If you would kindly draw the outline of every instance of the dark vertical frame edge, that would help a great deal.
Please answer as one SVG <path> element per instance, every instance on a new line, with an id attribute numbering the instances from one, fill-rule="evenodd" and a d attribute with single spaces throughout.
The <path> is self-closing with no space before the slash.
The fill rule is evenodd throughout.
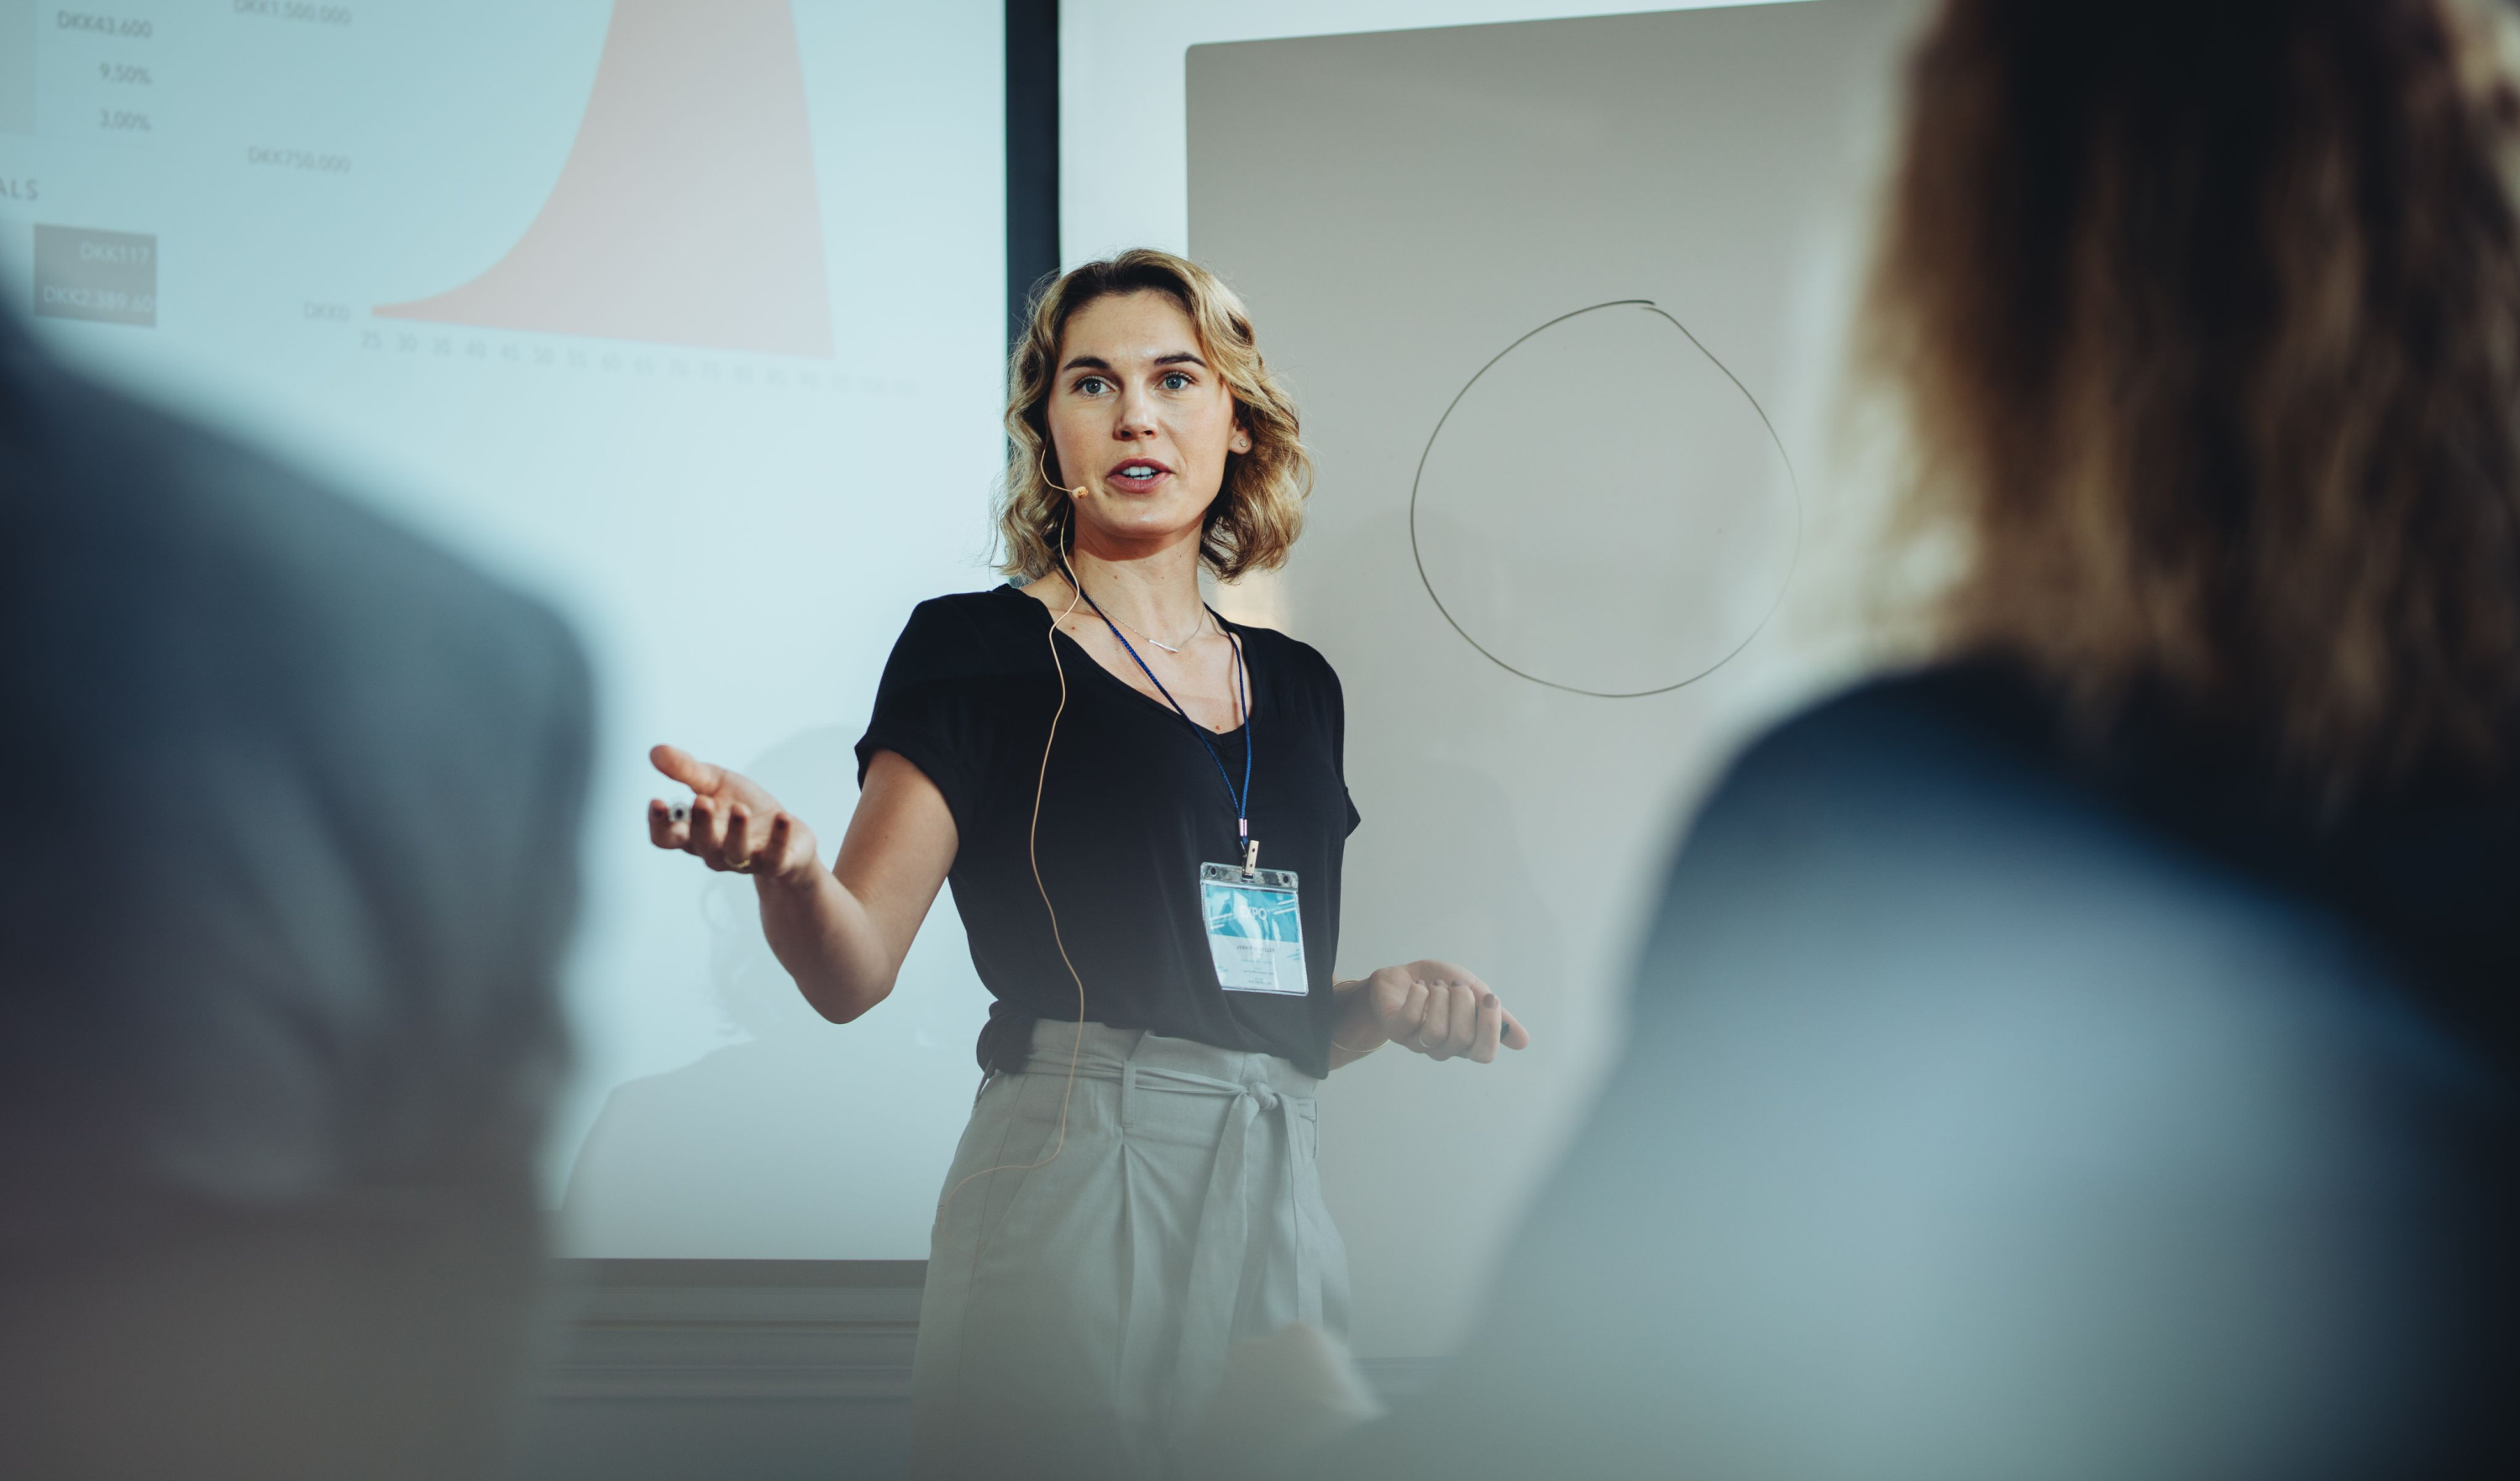
<path id="1" fill-rule="evenodd" d="M 1035 285 L 1059 269 L 1059 21 L 1058 0 L 1004 0 L 1006 233 L 1008 341 L 1011 347 L 1023 332 L 1025 308 Z"/>

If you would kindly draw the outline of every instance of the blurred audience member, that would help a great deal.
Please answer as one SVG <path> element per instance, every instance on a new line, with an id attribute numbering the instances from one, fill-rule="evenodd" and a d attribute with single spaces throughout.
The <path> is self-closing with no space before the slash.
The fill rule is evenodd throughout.
<path id="1" fill-rule="evenodd" d="M 1919 519 L 1965 535 L 1972 562 L 1941 610 L 1946 662 L 1826 702 L 1753 746 L 1696 823 L 1642 957 L 1625 1063 L 1506 1261 L 1494 1309 L 1437 1391 L 1356 1432 L 1306 1475 L 2153 1481 L 2520 1476 L 2514 1051 L 2520 990 L 2520 252 L 2509 16 L 2459 0 L 1944 0 L 1916 55 L 1868 333 L 1916 429 Z"/>
<path id="2" fill-rule="evenodd" d="M 541 1245 L 532 1165 L 563 1048 L 554 980 L 571 920 L 589 735 L 588 680 L 576 646 L 553 617 L 381 520 L 256 457 L 50 366 L 20 327 L 0 319 L 0 768 L 12 792 L 0 837 L 0 1475 L 16 1477 L 460 1478 L 488 1470 L 503 1439 Z"/>

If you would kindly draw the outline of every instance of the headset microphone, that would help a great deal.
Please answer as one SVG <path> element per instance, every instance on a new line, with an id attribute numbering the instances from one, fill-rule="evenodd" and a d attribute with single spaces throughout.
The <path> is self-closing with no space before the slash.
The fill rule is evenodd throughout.
<path id="1" fill-rule="evenodd" d="M 1073 499 L 1088 496 L 1092 490 L 1084 487 L 1070 488 L 1058 484 L 1049 476 L 1047 470 L 1047 448 L 1042 451 L 1038 461 L 1041 477 L 1047 485 L 1061 492 L 1069 494 Z"/>

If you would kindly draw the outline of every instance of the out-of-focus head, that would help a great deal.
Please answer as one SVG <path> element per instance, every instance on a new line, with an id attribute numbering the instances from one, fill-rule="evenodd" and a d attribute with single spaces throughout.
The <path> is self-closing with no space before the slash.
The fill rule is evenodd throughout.
<path id="1" fill-rule="evenodd" d="M 1246 310 L 1234 292 L 1199 265 L 1166 252 L 1138 249 L 1072 269 L 1038 294 L 1011 364 L 1007 425 L 1012 449 L 999 527 L 1006 573 L 1033 579 L 1056 567 L 1056 553 L 1072 520 L 1108 521 L 1122 537 L 1146 535 L 1173 516 L 1200 521 L 1200 559 L 1226 579 L 1282 565 L 1299 531 L 1311 471 L 1294 404 L 1267 371 Z M 1163 475 L 1149 481 L 1122 476 L 1140 454 L 1161 464 Z M 1088 489 L 1084 509 L 1059 485 Z"/>
<path id="2" fill-rule="evenodd" d="M 2424 771 L 2507 775 L 2520 706 L 2520 235 L 2511 189 L 2520 102 L 2509 64 L 2511 21 L 2483 0 L 1947 0 L 1912 60 L 1904 140 L 1871 292 L 1868 349 L 1907 399 L 1919 454 L 1912 513 L 1958 524 L 1972 552 L 1941 616 L 1954 650 L 2010 653 L 2053 680 L 2099 726 L 2138 693 L 2165 698 L 2202 735 L 2263 763 L 2295 790 L 2331 803 Z"/>

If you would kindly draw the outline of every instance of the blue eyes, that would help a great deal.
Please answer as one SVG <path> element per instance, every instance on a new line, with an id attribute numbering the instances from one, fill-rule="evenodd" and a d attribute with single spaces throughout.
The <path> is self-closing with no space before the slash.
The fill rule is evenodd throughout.
<path id="1" fill-rule="evenodd" d="M 1111 381 L 1100 376 L 1088 376 L 1075 382 L 1073 388 L 1076 394 L 1089 396 L 1100 395 L 1112 388 Z M 1165 390 L 1180 391 L 1192 388 L 1194 381 L 1185 372 L 1169 372 L 1159 380 L 1158 384 Z"/>

